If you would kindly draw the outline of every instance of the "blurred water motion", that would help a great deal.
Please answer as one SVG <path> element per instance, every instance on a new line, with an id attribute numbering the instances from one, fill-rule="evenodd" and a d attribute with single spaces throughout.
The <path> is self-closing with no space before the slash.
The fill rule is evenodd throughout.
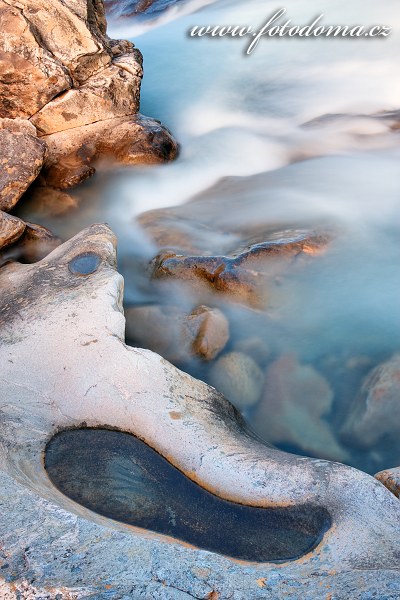
<path id="1" fill-rule="evenodd" d="M 223 352 L 257 355 L 255 337 L 268 348 L 257 365 L 266 375 L 267 388 L 256 407 L 246 408 L 245 415 L 261 435 L 286 449 L 341 460 L 372 472 L 400 463 L 400 438 L 389 425 L 394 413 L 377 413 L 377 419 L 387 419 L 388 433 L 367 449 L 341 433 L 365 378 L 399 351 L 400 314 L 399 239 L 399 127 L 400 83 L 395 70 L 400 48 L 399 13 L 393 0 L 378 5 L 374 1 L 321 2 L 318 8 L 326 23 L 355 24 L 387 24 L 393 27 L 392 37 L 382 40 L 293 39 L 263 40 L 253 55 L 244 57 L 244 44 L 238 40 L 189 39 L 187 33 L 190 26 L 210 23 L 258 25 L 277 8 L 273 2 L 224 0 L 209 5 L 188 16 L 183 13 L 201 4 L 181 2 L 182 11 L 165 13 L 154 22 L 144 24 L 128 18 L 111 21 L 110 36 L 130 36 L 144 53 L 145 65 L 141 112 L 161 119 L 171 129 L 183 148 L 178 161 L 162 167 L 116 170 L 110 165 L 103 173 L 70 193 L 67 212 L 63 213 L 59 198 L 41 197 L 20 207 L 23 217 L 41 223 L 65 239 L 92 222 L 107 221 L 119 236 L 119 267 L 126 280 L 125 305 L 173 305 L 189 314 L 200 301 L 191 288 L 176 281 L 173 286 L 157 286 L 147 278 L 146 266 L 159 250 L 134 221 L 144 211 L 182 204 L 197 196 L 197 201 L 182 207 L 181 227 L 194 227 L 206 213 L 216 226 L 201 229 L 205 248 L 216 247 L 219 223 L 239 238 L 241 229 L 260 223 L 273 229 L 322 225 L 334 228 L 335 238 L 326 253 L 306 267 L 277 282 L 265 311 L 255 311 L 215 296 L 208 301 L 222 310 L 229 320 L 231 339 Z M 309 23 L 316 14 L 315 2 L 292 0 L 287 2 L 288 15 L 298 24 Z M 213 383 L 212 366 L 191 357 L 180 366 Z"/>

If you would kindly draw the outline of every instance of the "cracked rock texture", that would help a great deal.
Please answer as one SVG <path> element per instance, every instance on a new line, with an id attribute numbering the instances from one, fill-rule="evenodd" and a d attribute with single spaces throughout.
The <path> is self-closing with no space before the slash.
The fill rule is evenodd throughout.
<path id="1" fill-rule="evenodd" d="M 35 127 L 28 122 L 20 119 L 14 121 L 10 119 L 0 119 L 0 210 L 10 212 L 21 196 L 36 178 L 40 171 L 46 155 L 47 147 L 45 142 L 37 138 Z"/>
<path id="2" fill-rule="evenodd" d="M 92 162 L 105 156 L 112 160 L 128 164 L 165 162 L 177 156 L 177 146 L 170 133 L 155 120 L 138 117 L 141 79 L 143 75 L 141 53 L 131 42 L 111 39 L 106 35 L 106 23 L 103 0 L 23 0 L 0 0 L 0 117 L 25 119 L 35 126 L 40 137 L 52 136 L 45 173 L 41 179 L 59 188 L 75 185 L 95 172 Z M 39 172 L 42 163 L 36 162 L 30 169 L 36 173 L 30 178 L 25 176 L 25 190 Z M 10 134 L 3 132 L 0 147 L 7 143 Z M 66 131 L 71 133 L 71 142 L 64 136 L 54 136 Z M 17 194 L 7 201 L 9 207 L 18 200 Z M 19 156 L 15 148 L 10 147 L 11 156 Z M 114 120 L 124 118 L 124 126 Z M 136 119 L 142 119 L 138 128 Z M 75 147 L 71 157 L 71 144 Z M 86 130 L 93 124 L 94 130 Z M 62 162 L 61 175 L 58 166 Z"/>

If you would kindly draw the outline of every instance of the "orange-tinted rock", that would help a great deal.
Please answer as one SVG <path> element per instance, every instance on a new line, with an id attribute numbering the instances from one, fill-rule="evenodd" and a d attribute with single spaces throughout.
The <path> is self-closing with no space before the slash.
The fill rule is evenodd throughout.
<path id="1" fill-rule="evenodd" d="M 100 69 L 108 65 L 111 59 L 107 41 L 100 29 L 94 5 L 86 0 L 72 0 L 71 4 L 58 0 L 19 0 L 18 5 L 31 30 L 36 32 L 41 45 L 53 56 L 56 61 L 64 67 L 72 78 L 75 84 L 81 84 Z"/>
<path id="2" fill-rule="evenodd" d="M 110 39 L 107 35 L 103 0 L 19 0 L 12 8 L 8 0 L 0 0 L 0 117 L 29 117 L 41 136 L 53 136 L 71 130 L 70 139 L 63 136 L 51 139 L 46 175 L 49 184 L 57 189 L 75 185 L 93 174 L 96 170 L 91 162 L 107 157 L 124 164 L 150 164 L 170 160 L 176 156 L 177 146 L 169 133 L 156 122 L 136 116 L 139 109 L 142 72 L 142 55 L 130 41 Z"/>
<path id="3" fill-rule="evenodd" d="M 382 471 L 376 474 L 375 477 L 377 479 L 391 491 L 396 497 L 400 499 L 400 467 L 395 468 Z"/>
<path id="4" fill-rule="evenodd" d="M 67 188 L 79 183 L 94 173 L 96 161 L 106 156 L 112 161 L 128 165 L 141 164 L 154 164 L 166 162 L 175 158 L 177 151 L 177 145 L 169 131 L 157 121 L 140 115 L 133 115 L 126 117 L 102 121 L 74 129 L 60 132 L 43 137 L 49 148 L 49 153 L 43 169 L 43 177 L 47 184 L 56 188 Z"/>
<path id="5" fill-rule="evenodd" d="M 14 7 L 4 0 L 0 0 L 0 117 L 23 117 L 28 118 L 39 110 L 56 95 L 70 87 L 72 83 L 68 70 L 49 52 L 47 48 L 39 43 L 29 22 L 23 13 L 20 1 Z"/>
<path id="6" fill-rule="evenodd" d="M 136 55 L 131 54 L 126 61 L 131 63 L 131 71 L 116 64 L 112 64 L 95 75 L 77 89 L 70 89 L 50 102 L 31 118 L 41 135 L 46 135 L 83 126 L 96 122 L 134 114 L 138 112 L 140 101 L 140 83 L 142 75 L 141 65 L 139 61 L 132 59 Z"/>
<path id="7" fill-rule="evenodd" d="M 16 217 L 10 215 L 0 210 L 0 250 L 12 244 L 21 237 L 25 229 L 25 223 Z"/>
<path id="8" fill-rule="evenodd" d="M 35 136 L 33 126 L 19 122 L 11 123 L 9 119 L 1 119 L 0 124 L 0 210 L 9 211 L 15 206 L 21 196 L 36 178 L 43 164 L 47 149 L 45 142 Z M 7 129 L 11 125 L 13 131 Z M 32 127 L 31 133 L 26 132 Z"/>
<path id="9" fill-rule="evenodd" d="M 191 344 L 192 353 L 197 356 L 207 361 L 213 360 L 225 347 L 229 339 L 229 324 L 227 319 L 219 309 L 200 306 L 195 309 L 185 318 L 184 323 L 188 339 L 192 339 Z"/>
<path id="10" fill-rule="evenodd" d="M 177 253 L 166 250 L 155 258 L 152 265 L 152 277 L 156 279 L 175 279 L 189 282 L 199 289 L 203 288 L 227 295 L 236 301 L 255 307 L 264 307 L 268 302 L 268 287 L 275 277 L 292 265 L 294 260 L 302 256 L 317 254 L 324 250 L 329 240 L 328 236 L 315 231 L 305 231 L 292 230 L 288 231 L 267 232 L 259 237 L 259 241 L 253 242 L 246 235 L 223 255 L 205 256 L 188 255 L 188 241 L 181 246 L 187 246 Z M 147 232 L 152 234 L 153 225 L 146 217 L 138 219 Z M 156 229 L 155 241 L 160 243 L 159 233 L 162 228 L 156 219 L 155 229 Z M 168 231 L 166 235 L 170 238 L 174 232 Z M 178 236 L 177 243 L 182 242 Z M 167 222 L 163 227 L 168 228 Z"/>
<path id="11" fill-rule="evenodd" d="M 206 361 L 211 360 L 219 354 L 225 346 L 229 338 L 229 325 L 227 319 L 220 310 L 202 306 L 198 307 L 190 313 L 176 306 L 156 305 L 129 307 L 125 310 L 127 339 L 142 347 L 153 350 L 168 360 L 175 363 L 189 362 L 191 358 L 196 357 Z"/>

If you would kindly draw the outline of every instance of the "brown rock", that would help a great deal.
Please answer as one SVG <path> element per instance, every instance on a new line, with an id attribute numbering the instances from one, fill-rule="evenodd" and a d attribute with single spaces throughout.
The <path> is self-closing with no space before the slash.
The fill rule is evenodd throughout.
<path id="1" fill-rule="evenodd" d="M 219 309 L 200 306 L 195 309 L 184 320 L 185 329 L 187 330 L 187 337 L 190 341 L 193 354 L 207 361 L 213 360 L 225 347 L 229 339 L 229 323 L 225 316 Z"/>
<path id="2" fill-rule="evenodd" d="M 97 71 L 110 63 L 111 57 L 107 42 L 99 27 L 99 22 L 94 9 L 94 5 L 86 0 L 74 0 L 70 5 L 60 0 L 53 0 L 49 2 L 45 0 L 19 0 L 18 5 L 30 28 L 36 32 L 41 45 L 64 67 L 71 76 L 75 84 L 81 84 Z M 100 6 L 97 1 L 96 6 Z"/>
<path id="3" fill-rule="evenodd" d="M 43 137 L 49 148 L 49 154 L 44 166 L 43 177 L 47 184 L 56 188 L 68 188 L 84 180 L 95 172 L 94 163 L 101 158 L 105 157 L 123 164 L 153 164 L 162 163 L 174 158 L 177 153 L 177 145 L 169 131 L 157 121 L 138 114 L 91 124 L 71 130 L 64 131 Z"/>
<path id="4" fill-rule="evenodd" d="M 152 266 L 152 277 L 156 279 L 174 279 L 187 281 L 199 289 L 207 289 L 227 295 L 236 301 L 258 308 L 264 307 L 268 302 L 268 288 L 278 274 L 283 273 L 299 256 L 307 256 L 320 253 L 327 245 L 329 236 L 313 231 L 305 231 L 291 230 L 289 231 L 266 232 L 260 235 L 258 241 L 250 239 L 244 234 L 241 240 L 227 250 L 226 255 L 202 256 L 184 256 L 188 251 L 188 244 L 176 254 L 168 250 L 160 253 L 154 260 Z M 139 222 L 151 236 L 153 225 L 147 216 L 139 218 Z M 155 228 L 157 232 L 154 240 L 160 244 L 159 232 L 162 228 L 156 220 Z M 170 238 L 174 234 L 169 230 L 166 235 Z M 164 229 L 168 228 L 168 220 L 164 224 Z"/>
<path id="5" fill-rule="evenodd" d="M 140 346 L 153 350 L 171 362 L 178 363 L 188 362 L 191 358 L 196 357 L 205 360 L 211 360 L 217 356 L 225 346 L 229 338 L 229 323 L 221 311 L 204 306 L 197 307 L 190 314 L 177 306 L 165 305 L 151 305 L 147 306 L 129 307 L 125 310 L 127 338 Z"/>
<path id="6" fill-rule="evenodd" d="M 0 250 L 12 244 L 21 237 L 25 229 L 25 225 L 24 222 L 17 218 L 1 211 L 0 212 Z"/>
<path id="7" fill-rule="evenodd" d="M 30 133 L 21 132 L 0 128 L 0 210 L 10 211 L 29 186 L 36 178 L 40 171 L 46 154 L 46 143 Z M 1 124 L 2 128 L 10 122 L 7 120 Z M 19 127 L 17 122 L 14 127 Z M 28 125 L 23 126 L 28 128 Z"/>
<path id="8" fill-rule="evenodd" d="M 264 394 L 252 419 L 253 427 L 266 441 L 276 444 L 288 444 L 299 448 L 306 453 L 333 460 L 344 460 L 345 452 L 339 445 L 323 418 L 331 409 L 333 398 L 333 393 L 327 381 L 311 366 L 299 364 L 294 355 L 286 355 L 274 361 L 269 367 L 266 373 Z"/>
<path id="9" fill-rule="evenodd" d="M 383 440 L 388 436 L 392 436 L 397 440 L 400 433 L 400 354 L 396 354 L 389 360 L 373 369 L 365 379 L 360 391 L 352 405 L 350 414 L 344 424 L 341 432 L 343 437 L 351 443 L 361 448 L 369 448 L 373 445 Z"/>
<path id="10" fill-rule="evenodd" d="M 254 360 L 245 354 L 237 352 L 231 352 L 220 357 L 212 367 L 210 374 L 210 383 L 220 392 L 224 395 L 239 409 L 245 409 L 256 404 L 260 398 L 263 389 L 264 377 L 263 373 Z"/>
<path id="11" fill-rule="evenodd" d="M 70 89 L 50 102 L 31 119 L 41 135 L 45 135 L 83 126 L 96 122 L 137 113 L 140 101 L 140 83 L 142 75 L 141 65 L 133 59 L 133 54 L 126 60 L 131 62 L 131 72 L 119 65 L 125 63 L 114 64 L 102 70 L 77 89 Z"/>
<path id="12" fill-rule="evenodd" d="M 380 472 L 375 475 L 375 478 L 379 480 L 386 487 L 398 498 L 400 499 L 400 467 L 386 470 Z"/>
<path id="13" fill-rule="evenodd" d="M 139 108 L 142 67 L 142 54 L 128 41 L 110 40 L 106 34 L 106 24 L 103 1 L 99 0 L 20 0 L 12 7 L 9 0 L 0 0 L 0 117 L 29 117 L 42 136 L 56 135 L 71 129 L 70 140 L 64 137 L 52 138 L 46 174 L 54 187 L 65 188 L 79 183 L 95 172 L 92 162 L 105 156 L 127 164 L 147 164 L 166 161 L 176 157 L 177 147 L 170 134 L 154 121 L 135 116 Z M 81 129 L 92 124 L 94 129 Z"/>
<path id="14" fill-rule="evenodd" d="M 28 118 L 34 114 L 56 95 L 70 87 L 72 83 L 68 70 L 53 56 L 44 45 L 39 44 L 37 34 L 29 21 L 25 16 L 22 9 L 24 5 L 19 2 L 12 6 L 8 0 L 0 0 L 0 117 L 24 117 Z M 31 2 L 31 9 L 34 10 L 34 2 Z"/>

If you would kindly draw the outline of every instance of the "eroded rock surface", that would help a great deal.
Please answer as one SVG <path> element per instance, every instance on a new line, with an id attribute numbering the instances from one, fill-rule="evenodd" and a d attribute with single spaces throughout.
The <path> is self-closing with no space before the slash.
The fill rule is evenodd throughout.
<path id="1" fill-rule="evenodd" d="M 46 143 L 37 137 L 35 127 L 27 121 L 20 119 L 13 120 L 6 118 L 0 120 L 0 210 L 9 211 L 13 208 L 23 194 L 38 175 L 42 167 L 47 151 Z"/>
<path id="2" fill-rule="evenodd" d="M 64 189 L 76 185 L 94 173 L 96 162 L 102 158 L 107 158 L 113 162 L 128 165 L 139 164 L 154 164 L 166 162 L 175 158 L 177 151 L 177 145 L 170 132 L 157 121 L 138 114 L 95 123 L 49 135 L 43 137 L 49 148 L 49 153 L 41 176 L 48 186 Z"/>
<path id="3" fill-rule="evenodd" d="M 93 162 L 104 157 L 126 164 L 146 164 L 173 159 L 177 153 L 177 146 L 170 133 L 155 121 L 136 116 L 139 109 L 141 79 L 143 75 L 141 53 L 131 42 L 110 39 L 107 35 L 103 0 L 55 0 L 49 3 L 45 0 L 22 0 L 14 4 L 7 0 L 0 0 L 0 117 L 29 119 L 41 137 L 49 138 L 49 155 L 46 164 L 46 175 L 53 186 L 61 188 L 75 185 L 94 173 Z M 26 164 L 30 164 L 36 175 L 41 166 L 26 155 Z M 0 146 L 8 142 L 9 134 L 0 132 Z M 10 157 L 18 157 L 17 149 L 10 145 Z M 32 180 L 24 173 L 23 182 L 29 184 Z M 67 136 L 57 135 L 68 131 Z"/>
<path id="4" fill-rule="evenodd" d="M 363 592 L 393 599 L 400 592 L 399 553 L 400 505 L 398 499 L 372 477 L 343 465 L 291 455 L 266 446 L 250 434 L 234 408 L 212 388 L 180 371 L 154 353 L 125 346 L 122 307 L 122 281 L 116 270 L 115 238 L 106 226 L 99 225 L 89 228 L 34 265 L 9 264 L 0 270 L 0 408 L 3 416 L 0 434 L 0 494 L 3 517 L 0 521 L 2 545 L 2 578 L 13 582 L 15 590 L 26 588 L 33 594 L 56 591 L 60 598 L 119 598 L 124 597 L 179 598 L 183 593 L 203 599 L 215 591 L 221 598 L 238 597 L 264 598 L 266 590 L 283 598 L 298 599 L 300 593 L 314 599 L 334 592 L 340 598 L 362 598 Z M 320 507 L 329 513 L 331 523 L 320 544 L 301 558 L 283 563 L 243 563 L 183 545 L 178 541 L 106 519 L 71 501 L 54 487 L 43 468 L 43 453 L 47 443 L 57 431 L 85 426 L 122 430 L 139 438 L 189 478 L 222 499 L 254 507 Z M 129 478 L 129 469 L 121 475 Z"/>
<path id="5" fill-rule="evenodd" d="M 21 220 L 2 211 L 0 211 L 0 250 L 14 243 L 21 237 L 24 232 L 25 228 L 25 223 Z"/>

